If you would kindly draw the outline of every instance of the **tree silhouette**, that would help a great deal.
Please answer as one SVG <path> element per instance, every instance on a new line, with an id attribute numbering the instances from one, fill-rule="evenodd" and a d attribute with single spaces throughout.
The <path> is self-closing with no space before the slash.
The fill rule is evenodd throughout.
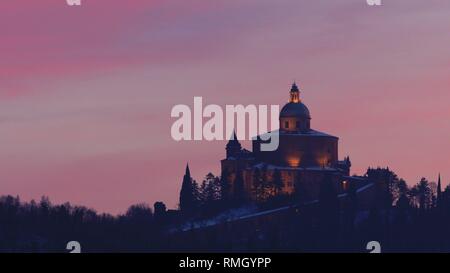
<path id="1" fill-rule="evenodd" d="M 366 175 L 370 180 L 376 183 L 381 195 L 379 197 L 381 203 L 383 203 L 383 207 L 389 207 L 397 202 L 401 195 L 404 194 L 407 189 L 405 181 L 397 176 L 397 174 L 388 168 L 381 168 L 368 168 Z"/>
<path id="2" fill-rule="evenodd" d="M 324 179 L 322 180 L 320 185 L 318 214 L 320 229 L 320 234 L 323 239 L 324 247 L 330 248 L 334 247 L 336 242 L 338 229 L 339 219 L 339 202 L 336 190 L 333 184 L 333 181 L 331 175 L 325 175 Z"/>
<path id="3" fill-rule="evenodd" d="M 275 194 L 277 195 L 281 193 L 284 185 L 282 179 L 280 170 L 276 168 L 274 171 L 273 178 L 273 185 Z"/>
<path id="4" fill-rule="evenodd" d="M 153 215 L 151 208 L 146 204 L 144 203 L 139 203 L 141 204 L 136 204 L 129 207 L 125 215 L 125 216 L 133 221 L 137 224 L 142 224 L 146 222 L 151 220 Z"/>
<path id="5" fill-rule="evenodd" d="M 414 186 L 411 190 L 411 193 L 413 197 L 413 199 L 416 205 L 417 206 L 422 210 L 424 210 L 432 207 L 432 201 L 433 195 L 432 190 L 428 181 L 426 178 L 421 178 L 420 182 Z"/>
<path id="6" fill-rule="evenodd" d="M 211 173 L 209 173 L 205 176 L 205 180 L 203 180 L 201 188 L 201 194 L 203 201 L 204 204 L 210 204 L 214 202 L 219 201 L 221 198 L 221 189 L 220 180 Z"/>
<path id="7" fill-rule="evenodd" d="M 326 175 L 320 183 L 319 202 L 301 202 L 293 196 L 288 206 L 271 198 L 253 209 L 263 213 L 251 213 L 250 218 L 244 221 L 236 220 L 232 213 L 228 219 L 228 212 L 241 212 L 241 206 L 247 201 L 242 191 L 244 186 L 241 169 L 234 181 L 233 196 L 238 196 L 235 208 L 222 211 L 224 207 L 215 207 L 223 198 L 222 182 L 210 172 L 206 175 L 200 191 L 204 201 L 200 207 L 197 202 L 196 184 L 187 170 L 183 180 L 190 190 L 191 205 L 196 214 L 186 215 L 176 210 L 168 210 L 163 202 L 155 202 L 153 211 L 145 202 L 130 206 L 126 213 L 115 216 L 97 212 L 91 209 L 66 203 L 54 205 L 46 196 L 39 201 L 22 202 L 19 197 L 7 196 L 0 196 L 0 252 L 66 252 L 65 247 L 68 241 L 75 240 L 81 242 L 83 252 L 144 252 L 167 251 L 215 251 L 219 250 L 246 251 L 282 250 L 303 251 L 366 251 L 364 247 L 368 241 L 375 240 L 382 242 L 384 251 L 450 252 L 450 235 L 447 231 L 450 227 L 450 186 L 440 193 L 439 208 L 434 206 L 440 182 L 435 185 L 424 178 L 409 190 L 405 181 L 398 179 L 396 187 L 399 196 L 394 206 L 381 207 L 377 206 L 359 208 L 360 197 L 356 186 L 359 181 L 349 179 L 349 186 L 344 195 L 337 195 L 336 184 L 332 175 Z M 296 190 L 300 190 L 300 175 L 297 175 Z M 267 181 L 262 173 L 259 181 Z M 204 228 L 197 221 L 208 223 Z M 271 208 L 282 208 L 281 213 Z M 270 184 L 274 185 L 274 172 Z M 185 230 L 189 226 L 196 229 Z"/>
<path id="8" fill-rule="evenodd" d="M 263 194 L 264 196 L 263 190 L 264 190 L 262 178 L 260 169 L 259 168 L 255 168 L 255 169 L 253 172 L 253 177 L 252 182 L 253 180 L 253 190 L 256 201 L 259 202 L 263 199 Z"/>
<path id="9" fill-rule="evenodd" d="M 201 210 L 202 211 L 209 215 L 212 213 L 216 212 L 220 209 L 221 205 L 222 195 L 221 182 L 219 178 L 214 176 L 212 173 L 208 173 L 202 183 L 199 191 Z"/>
<path id="10" fill-rule="evenodd" d="M 339 201 L 337 195 L 336 189 L 333 185 L 333 183 L 331 175 L 326 175 L 322 181 L 320 185 L 319 200 L 319 213 L 324 216 L 328 219 L 333 218 L 337 213 L 339 206 Z"/>
<path id="11" fill-rule="evenodd" d="M 229 204 L 231 191 L 231 185 L 229 180 L 230 176 L 229 172 L 224 168 L 222 171 L 220 179 L 221 199 L 223 207 L 227 207 L 231 204 Z"/>
<path id="12" fill-rule="evenodd" d="M 267 178 L 267 171 L 264 167 L 261 171 L 259 168 L 255 168 L 253 172 L 253 191 L 257 202 L 262 202 L 267 201 L 270 196 L 273 195 L 274 187 L 273 188 L 273 183 L 270 183 Z"/>
<path id="13" fill-rule="evenodd" d="M 238 169 L 236 173 L 236 178 L 235 176 L 233 191 L 234 189 L 234 197 L 233 195 L 235 205 L 239 205 L 243 204 L 246 200 L 245 188 L 244 183 L 242 170 L 240 169 Z"/>
<path id="14" fill-rule="evenodd" d="M 197 204 L 198 192 L 198 186 L 194 180 L 192 178 L 190 173 L 189 166 L 186 166 L 186 171 L 184 176 L 180 193 L 180 198 L 179 207 L 182 212 L 188 214 L 192 213 L 195 209 Z"/>
<path id="15" fill-rule="evenodd" d="M 300 172 L 298 172 L 296 178 L 294 186 L 295 186 L 294 191 L 294 197 L 296 201 L 300 204 L 304 204 L 308 199 L 307 191 L 302 181 Z"/>
<path id="16" fill-rule="evenodd" d="M 159 222 L 163 222 L 166 215 L 166 211 L 167 211 L 166 205 L 162 202 L 155 202 L 154 205 L 154 215 L 155 221 Z"/>
<path id="17" fill-rule="evenodd" d="M 442 194 L 441 178 L 440 173 L 438 177 L 438 182 L 436 190 L 436 205 L 437 205 L 440 210 L 442 206 L 442 198 L 443 192 Z"/>

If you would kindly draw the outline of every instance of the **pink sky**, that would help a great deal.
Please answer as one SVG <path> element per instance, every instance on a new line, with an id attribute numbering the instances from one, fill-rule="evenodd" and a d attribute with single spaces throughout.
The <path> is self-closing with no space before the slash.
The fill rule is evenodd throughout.
<path id="1" fill-rule="evenodd" d="M 68 7 L 63 0 L 9 0 L 0 4 L 0 194 L 20 195 L 24 201 L 46 195 L 56 203 L 67 201 L 92 207 L 102 212 L 121 213 L 132 203 L 163 201 L 172 209 L 176 205 L 185 164 L 189 161 L 193 176 L 199 181 L 209 171 L 219 174 L 220 160 L 225 156 L 224 142 L 174 142 L 170 135 L 172 105 L 193 104 L 193 96 L 203 96 L 206 104 L 283 104 L 287 99 L 290 84 L 295 79 L 303 91 L 301 96 L 312 112 L 312 127 L 340 137 L 340 156 L 350 155 L 353 163 L 352 173 L 363 174 L 368 166 L 388 166 L 412 185 L 424 176 L 434 181 L 440 171 L 446 185 L 450 178 L 450 31 L 450 2 L 438 0 L 385 0 L 382 7 L 368 7 L 364 0 L 331 1 L 327 0 L 214 0 L 132 0 L 83 0 L 82 7 Z"/>

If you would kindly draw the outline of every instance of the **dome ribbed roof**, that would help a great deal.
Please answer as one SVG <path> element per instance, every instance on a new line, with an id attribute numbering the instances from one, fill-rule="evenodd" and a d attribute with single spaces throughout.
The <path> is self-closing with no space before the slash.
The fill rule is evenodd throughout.
<path id="1" fill-rule="evenodd" d="M 310 113 L 308 108 L 303 103 L 299 102 L 296 103 L 292 102 L 288 102 L 282 109 L 280 113 L 280 117 L 291 117 L 304 118 L 311 119 Z"/>

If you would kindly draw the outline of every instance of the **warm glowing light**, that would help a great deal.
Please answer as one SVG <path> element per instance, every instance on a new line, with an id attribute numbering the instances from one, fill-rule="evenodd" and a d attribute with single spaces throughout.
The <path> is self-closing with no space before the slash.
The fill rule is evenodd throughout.
<path id="1" fill-rule="evenodd" d="M 328 156 L 319 156 L 317 160 L 319 165 L 323 167 L 325 167 L 329 165 L 329 160 Z"/>
<path id="2" fill-rule="evenodd" d="M 289 102 L 297 103 L 301 102 L 300 101 L 298 93 L 294 92 L 292 92 L 290 98 Z"/>
<path id="3" fill-rule="evenodd" d="M 346 181 L 342 181 L 342 186 L 344 190 L 347 190 L 348 188 L 348 182 Z"/>
<path id="4" fill-rule="evenodd" d="M 299 167 L 300 165 L 300 157 L 296 156 L 291 156 L 287 158 L 287 162 L 290 167 Z"/>

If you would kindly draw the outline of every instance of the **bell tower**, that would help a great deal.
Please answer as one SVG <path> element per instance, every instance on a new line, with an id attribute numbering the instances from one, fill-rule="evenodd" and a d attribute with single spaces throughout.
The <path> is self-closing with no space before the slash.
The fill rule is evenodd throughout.
<path id="1" fill-rule="evenodd" d="M 226 158 L 235 157 L 235 158 L 238 156 L 242 149 L 242 147 L 236 136 L 236 132 L 234 130 L 233 134 L 230 139 L 226 146 Z"/>

